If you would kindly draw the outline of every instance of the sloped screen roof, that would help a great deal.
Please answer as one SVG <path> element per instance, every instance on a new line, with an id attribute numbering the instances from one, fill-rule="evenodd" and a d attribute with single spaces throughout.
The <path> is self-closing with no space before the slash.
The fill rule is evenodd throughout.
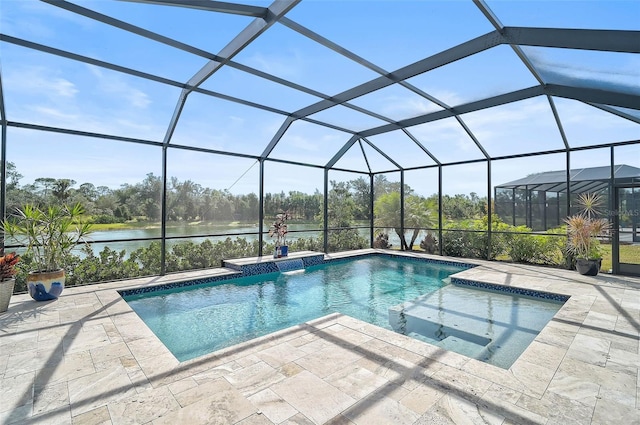
<path id="1" fill-rule="evenodd" d="M 159 0 L 155 1 L 43 1 L 2 2 L 2 70 L 0 111 L 3 125 L 111 138 L 149 144 L 184 146 L 198 150 L 365 172 L 382 172 L 611 144 L 636 144 L 640 139 L 640 2 L 603 2 L 403 1 L 341 2 L 278 0 L 273 3 Z"/>

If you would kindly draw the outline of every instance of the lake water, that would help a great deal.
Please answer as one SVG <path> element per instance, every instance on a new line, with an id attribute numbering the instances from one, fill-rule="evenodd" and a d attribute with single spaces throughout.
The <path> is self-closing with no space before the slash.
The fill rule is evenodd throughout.
<path id="1" fill-rule="evenodd" d="M 234 240 L 239 237 L 252 242 L 258 239 L 258 223 L 244 223 L 232 225 L 224 224 L 209 224 L 174 226 L 167 227 L 167 237 L 180 237 L 182 238 L 166 240 L 168 248 L 190 239 L 181 237 L 211 234 L 223 235 L 208 237 L 195 237 L 191 240 L 199 244 L 206 239 L 210 239 L 214 242 L 223 241 L 228 237 Z M 151 241 L 147 240 L 129 240 L 133 239 L 160 238 L 161 230 L 159 226 L 150 228 L 105 230 L 93 231 L 89 237 L 94 254 L 98 254 L 107 246 L 116 251 L 126 250 L 127 255 L 141 247 L 148 247 Z M 302 238 L 318 238 L 322 236 L 322 223 L 295 223 L 289 225 L 288 241 L 293 241 Z M 389 241 L 395 248 L 401 244 L 395 232 L 389 232 Z M 359 228 L 358 233 L 367 239 L 369 238 L 369 228 Z M 274 242 L 274 238 L 270 238 L 266 232 L 263 239 L 267 242 Z M 7 239 L 5 244 L 10 245 L 14 242 Z M 11 249 L 21 253 L 22 249 Z M 357 225 L 366 226 L 368 222 Z M 80 250 L 76 250 L 76 255 L 80 254 Z M 265 231 L 269 226 L 265 225 Z"/>
<path id="2" fill-rule="evenodd" d="M 104 230 L 91 232 L 90 238 L 94 252 L 100 252 L 105 246 L 109 246 L 111 249 L 119 251 L 124 249 L 128 253 L 142 247 L 147 247 L 151 242 L 147 240 L 133 241 L 98 242 L 102 240 L 127 239 L 159 238 L 161 234 L 161 230 L 158 226 L 152 228 L 138 229 Z M 229 237 L 233 239 L 240 237 L 253 241 L 258 239 L 258 224 L 222 225 L 208 224 L 206 225 L 195 225 L 173 226 L 167 227 L 166 232 L 167 237 L 175 237 L 194 236 L 206 234 L 217 234 L 229 236 L 217 236 L 207 238 L 216 241 L 221 241 Z M 171 246 L 189 239 L 180 238 L 168 240 L 166 245 Z M 206 238 L 194 238 L 193 241 L 197 243 L 201 242 Z M 299 225 L 309 228 L 317 226 L 312 224 L 308 225 Z M 264 240 L 272 240 L 266 234 Z M 290 240 L 296 239 L 291 235 Z M 237 235 L 229 235 L 233 233 Z"/>
<path id="3" fill-rule="evenodd" d="M 224 240 L 228 237 L 234 240 L 239 237 L 251 242 L 258 240 L 258 224 L 245 224 L 234 225 L 220 225 L 216 224 L 173 226 L 166 228 L 167 237 L 183 236 L 194 236 L 206 234 L 218 234 L 224 236 L 216 236 L 205 238 L 192 238 L 194 242 L 199 243 L 206 239 L 210 239 L 215 242 Z M 154 228 L 93 231 L 90 236 L 94 253 L 100 252 L 107 246 L 116 251 L 125 250 L 128 254 L 139 248 L 149 246 L 150 240 L 130 241 L 98 242 L 102 240 L 155 238 L 160 238 L 160 227 Z M 289 225 L 288 241 L 293 241 L 301 238 L 320 237 L 322 233 L 322 223 L 296 223 Z M 166 242 L 169 247 L 189 239 L 181 238 L 179 239 L 171 239 Z M 369 229 L 358 229 L 361 235 L 368 238 Z M 265 232 L 263 240 L 274 243 L 275 239 L 270 237 Z M 264 230 L 269 230 L 267 225 Z"/>

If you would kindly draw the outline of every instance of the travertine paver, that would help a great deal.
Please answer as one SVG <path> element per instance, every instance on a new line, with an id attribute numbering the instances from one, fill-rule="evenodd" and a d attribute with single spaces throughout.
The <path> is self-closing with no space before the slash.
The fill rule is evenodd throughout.
<path id="1" fill-rule="evenodd" d="M 259 409 L 259 413 L 266 415 L 273 423 L 280 423 L 298 413 L 294 408 L 277 394 L 270 389 L 266 389 L 247 398 Z"/>
<path id="2" fill-rule="evenodd" d="M 603 275 L 588 278 L 571 271 L 473 260 L 482 266 L 462 272 L 459 277 L 571 295 L 570 299 L 508 371 L 344 316 L 335 314 L 183 363 L 178 362 L 120 297 L 117 288 L 151 285 L 225 271 L 194 272 L 66 289 L 58 301 L 35 303 L 25 295 L 14 296 L 8 312 L 0 316 L 0 423 L 148 424 L 234 424 L 247 425 L 294 424 L 301 425 L 327 423 L 336 425 L 464 423 L 513 424 L 640 424 L 640 279 Z"/>
<path id="3" fill-rule="evenodd" d="M 272 387 L 273 391 L 300 412 L 317 424 L 321 424 L 338 415 L 347 408 L 355 404 L 356 400 L 327 383 L 309 371 L 304 371 L 283 381 Z"/>

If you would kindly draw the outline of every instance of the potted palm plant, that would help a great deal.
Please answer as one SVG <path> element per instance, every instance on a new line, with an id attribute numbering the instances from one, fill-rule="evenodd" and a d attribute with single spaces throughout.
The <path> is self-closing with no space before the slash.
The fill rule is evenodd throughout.
<path id="1" fill-rule="evenodd" d="M 599 194 L 591 193 L 583 193 L 578 198 L 578 203 L 581 207 L 580 212 L 565 219 L 567 225 L 568 245 L 568 250 L 569 254 L 573 255 L 576 261 L 576 268 L 579 273 L 585 275 L 593 276 L 597 275 L 601 266 L 602 258 L 598 237 L 607 235 L 610 229 L 610 224 L 608 220 L 603 218 L 599 218 L 599 208 L 602 203 L 602 199 Z"/>
<path id="2" fill-rule="evenodd" d="M 72 251 L 78 243 L 85 241 L 85 237 L 91 232 L 91 224 L 82 220 L 85 211 L 82 204 L 78 203 L 70 207 L 66 205 L 52 205 L 42 209 L 36 206 L 29 204 L 17 209 L 15 213 L 3 221 L 1 226 L 5 234 L 27 248 L 26 252 L 32 255 L 34 269 L 27 275 L 27 288 L 32 298 L 38 301 L 43 301 L 57 298 L 64 288 L 66 262 Z"/>
<path id="3" fill-rule="evenodd" d="M 269 231 L 269 237 L 276 237 L 276 244 L 274 254 L 274 258 L 286 257 L 288 254 L 288 247 L 286 244 L 286 237 L 288 230 L 287 220 L 291 218 L 291 216 L 288 211 L 284 212 L 276 215 L 276 218 L 271 227 Z"/>
<path id="4" fill-rule="evenodd" d="M 0 256 L 0 313 L 7 311 L 10 300 L 13 293 L 15 282 L 15 275 L 18 271 L 14 268 L 21 258 L 13 252 Z"/>

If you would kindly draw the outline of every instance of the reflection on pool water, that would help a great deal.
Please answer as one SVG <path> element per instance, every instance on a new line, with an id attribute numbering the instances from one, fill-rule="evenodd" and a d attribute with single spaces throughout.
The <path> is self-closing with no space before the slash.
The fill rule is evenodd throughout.
<path id="1" fill-rule="evenodd" d="M 384 328 L 391 329 L 490 363 L 495 359 L 512 358 L 513 344 L 524 345 L 518 356 L 560 307 L 560 303 L 526 297 L 520 297 L 461 287 L 447 283 L 450 275 L 469 268 L 393 256 L 376 255 L 346 260 L 334 261 L 293 272 L 265 274 L 202 285 L 124 296 L 125 300 L 175 356 L 182 362 L 242 342 L 332 313 L 338 312 Z M 456 313 L 462 306 L 464 314 Z"/>

